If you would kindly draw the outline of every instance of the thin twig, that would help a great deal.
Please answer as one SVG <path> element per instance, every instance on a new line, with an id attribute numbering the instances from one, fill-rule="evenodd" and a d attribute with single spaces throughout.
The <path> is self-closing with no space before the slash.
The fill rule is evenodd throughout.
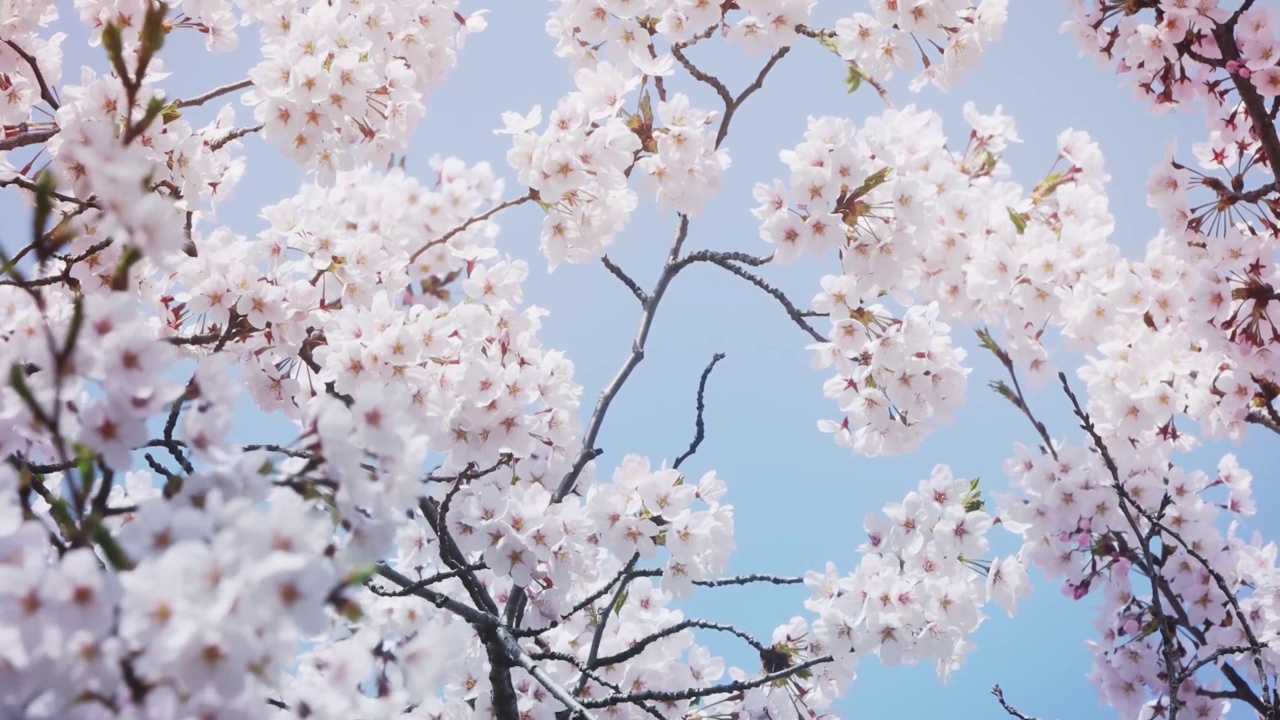
<path id="1" fill-rule="evenodd" d="M 498 619 L 489 613 L 485 613 L 443 594 L 424 587 L 419 587 L 412 591 L 412 594 L 423 598 L 440 608 L 452 612 L 474 627 L 485 629 L 497 627 Z M 384 563 L 377 565 L 376 574 L 390 581 L 402 589 L 412 586 L 417 582 L 393 569 Z"/>
<path id="2" fill-rule="evenodd" d="M 59 109 L 60 105 L 46 81 L 35 57 L 31 54 L 27 52 L 11 40 L 3 41 L 20 56 L 31 68 L 41 92 L 41 98 L 55 111 Z"/>
<path id="3" fill-rule="evenodd" d="M 1002 363 L 1014 384 L 1012 390 L 1002 383 L 993 381 L 992 387 L 1021 411 L 1028 419 L 1041 437 L 1045 449 L 1055 460 L 1059 459 L 1053 442 L 1044 423 L 1034 416 L 1030 409 L 1020 384 L 1012 357 L 1003 348 L 998 345 L 987 329 L 983 328 L 976 332 L 982 346 L 990 351 Z"/>
<path id="4" fill-rule="evenodd" d="M 187 99 L 177 101 L 176 107 L 180 109 L 189 107 L 198 106 L 208 101 L 216 98 L 239 90 L 246 89 L 253 86 L 253 80 L 246 78 L 237 82 L 215 88 L 203 94 Z"/>
<path id="5" fill-rule="evenodd" d="M 701 688 L 691 688 L 675 691 L 645 691 L 623 695 L 613 695 L 602 698 L 585 700 L 582 704 L 589 709 L 609 707 L 625 703 L 649 700 L 664 702 L 672 702 L 741 692 L 789 678 L 810 668 L 833 661 L 832 655 L 819 656 L 776 672 L 765 674 L 749 680 L 738 681 Z"/>
<path id="6" fill-rule="evenodd" d="M 733 105 L 734 99 L 727 87 L 722 81 L 697 67 L 685 54 L 684 50 L 699 40 L 708 37 L 716 31 L 718 25 L 713 25 L 687 41 L 674 43 L 671 48 L 672 55 L 695 79 L 711 87 L 720 97 L 727 108 Z"/>
<path id="7" fill-rule="evenodd" d="M 776 299 L 783 307 L 795 323 L 799 327 L 818 342 L 828 341 L 809 324 L 802 313 L 787 296 L 774 286 L 753 273 L 732 263 L 721 253 L 715 251 L 703 250 L 691 253 L 683 258 L 680 262 L 685 265 L 700 262 L 708 262 L 719 266 L 757 286 Z"/>
<path id="8" fill-rule="evenodd" d="M 473 217 L 450 230 L 440 237 L 427 243 L 410 255 L 409 259 L 410 263 L 414 262 L 424 253 L 433 247 L 446 243 L 455 236 L 468 228 L 473 224 L 487 220 L 494 215 L 503 210 L 536 199 L 538 195 L 536 190 L 531 189 L 524 195 L 501 203 L 481 214 Z"/>
<path id="9" fill-rule="evenodd" d="M 688 234 L 689 216 L 682 214 L 662 273 L 644 306 L 640 322 L 631 351 L 609 384 L 600 394 L 588 424 L 582 443 L 583 449 L 570 472 L 562 479 L 553 496 L 553 502 L 560 502 L 571 492 L 586 462 L 586 456 L 595 451 L 595 444 L 609 407 L 636 366 L 643 360 L 646 342 L 658 307 L 671 281 L 683 266 L 678 263 L 679 253 Z"/>
<path id="10" fill-rule="evenodd" d="M 642 305 L 647 301 L 647 295 L 634 279 L 633 279 L 606 255 L 601 258 L 605 267 L 627 287 Z"/>
<path id="11" fill-rule="evenodd" d="M 735 98 L 731 100 L 726 99 L 726 110 L 718 130 L 715 145 L 717 149 L 726 137 L 729 129 L 730 122 L 736 112 L 746 99 L 762 88 L 766 76 L 776 65 L 780 60 L 788 54 L 790 47 L 782 47 L 774 53 L 760 71 L 754 81 L 748 86 Z"/>
<path id="12" fill-rule="evenodd" d="M 695 435 L 687 449 L 681 455 L 677 457 L 673 464 L 673 469 L 678 469 L 683 462 L 695 453 L 705 438 L 705 424 L 704 420 L 706 384 L 716 364 L 727 356 L 723 353 L 715 353 L 710 361 L 701 374 L 696 395 Z"/>
<path id="13" fill-rule="evenodd" d="M 242 138 L 248 135 L 262 130 L 265 126 L 264 124 L 258 124 L 233 130 L 222 137 L 210 143 L 210 149 L 216 151 L 222 148 L 231 142 Z"/>
<path id="14" fill-rule="evenodd" d="M 639 559 L 639 553 L 635 553 L 627 562 L 620 576 L 621 581 L 607 605 L 599 613 L 588 654 L 587 667 L 593 670 L 603 665 L 607 665 L 612 663 L 601 662 L 598 657 L 599 649 L 608 621 L 614 610 L 619 604 L 631 578 L 630 571 Z M 588 678 L 585 673 L 580 676 L 575 693 L 580 695 L 585 687 Z"/>
<path id="15" fill-rule="evenodd" d="M 1010 715 L 1020 720 L 1038 720 L 1037 718 L 1025 714 L 1015 708 L 1005 700 L 1002 689 L 998 683 L 992 687 L 991 692 L 996 698 L 1004 710 Z"/>

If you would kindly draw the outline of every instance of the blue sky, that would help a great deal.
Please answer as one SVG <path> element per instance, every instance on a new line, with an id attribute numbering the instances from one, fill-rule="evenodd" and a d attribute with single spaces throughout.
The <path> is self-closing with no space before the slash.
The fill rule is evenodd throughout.
<path id="1" fill-rule="evenodd" d="M 956 337 L 971 349 L 969 398 L 953 426 L 927 439 L 919 453 L 902 458 L 856 459 L 815 429 L 817 419 L 836 416 L 836 408 L 820 391 L 826 372 L 811 370 L 807 337 L 792 325 L 772 299 L 716 267 L 693 267 L 675 281 L 658 313 L 645 360 L 616 401 L 599 440 L 605 474 L 627 452 L 671 460 L 685 448 L 692 434 L 694 392 L 700 372 L 715 351 L 728 354 L 709 382 L 706 443 L 683 468 L 695 476 L 713 467 L 729 483 L 728 501 L 736 506 L 737 547 L 730 571 L 798 574 L 833 560 L 845 572 L 853 567 L 864 515 L 904 496 L 936 463 L 950 464 L 958 476 L 983 476 L 985 488 L 1004 489 L 1001 465 L 1015 442 L 1033 443 L 1034 434 L 1017 411 L 984 387 L 1000 369 L 973 347 L 971 330 L 957 329 Z M 905 75 L 888 85 L 895 102 L 936 109 L 960 146 L 968 132 L 959 112 L 967 100 L 988 112 L 998 104 L 1016 120 L 1022 141 L 1004 155 L 1019 181 L 1032 186 L 1054 162 L 1056 134 L 1070 127 L 1087 131 L 1098 141 L 1107 159 L 1117 243 L 1132 257 L 1160 227 L 1145 201 L 1145 179 L 1172 137 L 1186 150 L 1204 134 L 1200 110 L 1155 118 L 1114 75 L 1082 57 L 1058 27 L 1068 17 L 1063 1 L 1013 1 L 1004 38 L 984 55 L 981 66 L 950 92 L 907 92 Z M 974 639 L 978 647 L 946 687 L 938 683 L 931 665 L 886 669 L 867 658 L 843 708 L 848 717 L 998 717 L 1004 715 L 987 691 L 997 681 L 1024 711 L 1046 718 L 1105 717 L 1086 678 L 1092 601 L 1072 602 L 1059 595 L 1056 584 L 1041 584 L 1012 621 L 998 610 Z M 572 85 L 569 66 L 553 55 L 554 42 L 543 32 L 549 2 L 494 0 L 487 31 L 469 38 L 445 86 L 433 94 L 407 160 L 407 170 L 429 180 L 431 154 L 456 155 L 469 162 L 488 160 L 508 181 L 508 194 L 520 192 L 504 160 L 510 138 L 492 135 L 503 111 L 527 112 L 536 103 L 548 110 Z M 799 142 L 807 115 L 844 115 L 858 122 L 884 107 L 869 87 L 847 96 L 840 61 L 808 41 L 792 51 L 736 116 L 727 142 L 733 163 L 721 192 L 692 224 L 687 247 L 769 252 L 749 211 L 753 183 L 786 176 L 776 153 Z M 628 352 L 639 314 L 633 297 L 599 265 L 561 267 L 548 276 L 538 248 L 539 210 L 525 206 L 500 214 L 500 250 L 530 262 L 526 299 L 550 310 L 542 335 L 543 344 L 567 351 L 583 389 L 584 414 Z M 220 220 L 250 237 L 263 227 L 258 208 L 294 193 L 302 175 L 268 143 L 249 138 L 247 174 Z M 730 589 L 703 590 L 689 606 L 691 615 L 733 622 L 762 637 L 802 609 L 803 591 L 773 588 L 747 592 Z M 175 76 L 166 85 L 176 97 L 239 79 L 256 58 L 252 32 L 245 32 L 242 52 L 210 60 L 194 37 L 174 36 L 162 52 Z M 645 201 L 610 252 L 645 288 L 653 284 L 676 220 Z M 697 47 L 691 57 L 736 90 L 746 86 L 764 60 L 737 51 Z M 834 260 L 765 269 L 764 275 L 805 306 Z M 1254 472 L 1263 513 L 1275 506 L 1274 475 L 1263 452 L 1275 447 L 1271 437 L 1259 437 L 1237 453 Z M 1055 436 L 1077 437 L 1058 397 L 1043 392 L 1033 400 Z M 104 67 L 99 52 L 76 44 L 79 31 L 66 45 L 70 61 Z M 701 107 L 718 107 L 714 95 L 682 78 L 680 87 Z M 749 652 L 717 641 L 712 646 L 748 669 L 757 667 Z M 23 234 L 24 223 L 4 223 L 0 240 L 10 244 Z M 0 217 L 24 217 L 10 197 L 0 197 Z M 863 7 L 827 1 L 823 16 Z M 264 430 L 246 415 L 245 438 Z M 1203 452 L 1201 467 L 1212 468 L 1212 452 Z M 240 109 L 240 125 L 250 121 L 248 109 Z"/>

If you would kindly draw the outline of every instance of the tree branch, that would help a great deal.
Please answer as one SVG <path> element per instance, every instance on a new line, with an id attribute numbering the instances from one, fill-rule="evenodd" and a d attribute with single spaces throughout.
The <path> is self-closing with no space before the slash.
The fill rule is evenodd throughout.
<path id="1" fill-rule="evenodd" d="M 570 493 L 587 461 L 587 455 L 592 453 L 605 417 L 611 404 L 637 365 L 643 360 L 646 342 L 658 307 L 671 281 L 685 265 L 678 261 L 681 248 L 688 235 L 689 217 L 680 213 L 680 220 L 662 273 L 644 305 L 639 325 L 631 351 L 611 381 L 600 394 L 588 424 L 582 443 L 583 449 L 570 472 L 562 479 L 553 496 L 553 502 L 560 502 Z"/>
<path id="2" fill-rule="evenodd" d="M 1025 714 L 1016 709 L 1005 700 L 1002 689 L 998 683 L 992 687 L 991 692 L 996 698 L 1004 710 L 1010 715 L 1020 720 L 1038 720 L 1037 718 Z"/>
<path id="3" fill-rule="evenodd" d="M 706 384 L 714 368 L 718 362 L 726 357 L 724 353 L 715 353 L 710 361 L 701 374 L 696 395 L 695 435 L 687 449 L 673 463 L 673 469 L 678 469 L 683 462 L 695 453 L 705 438 L 705 424 L 704 420 Z"/>
<path id="4" fill-rule="evenodd" d="M 446 243 L 455 236 L 475 224 L 487 220 L 502 210 L 536 199 L 538 195 L 536 190 L 530 189 L 525 195 L 505 201 L 476 216 L 470 218 L 447 232 L 439 238 L 427 243 L 410 255 L 409 262 L 414 262 L 424 253 L 431 248 Z"/>
<path id="5" fill-rule="evenodd" d="M 642 305 L 646 303 L 647 299 L 647 295 L 639 285 L 619 266 L 615 263 L 605 254 L 601 259 L 605 267 L 627 287 Z"/>
<path id="6" fill-rule="evenodd" d="M 777 49 L 760 71 L 754 81 L 741 92 L 737 97 L 730 100 L 726 97 L 726 110 L 717 133 L 715 148 L 719 147 L 727 135 L 732 118 L 741 105 L 753 94 L 762 88 L 765 78 L 781 59 L 787 55 L 790 50 L 790 46 Z"/>
<path id="7" fill-rule="evenodd" d="M 59 128 L 54 127 L 31 130 L 21 131 L 14 135 L 0 140 L 0 152 L 7 151 L 47 141 L 59 132 Z"/>
<path id="8" fill-rule="evenodd" d="M 797 326 L 818 342 L 828 341 L 808 323 L 803 314 L 785 294 L 775 287 L 758 276 L 732 263 L 723 253 L 707 250 L 692 252 L 679 262 L 686 265 L 698 262 L 708 262 L 719 266 L 757 286 L 773 297 L 780 303 Z"/>
<path id="9" fill-rule="evenodd" d="M 59 109 L 60 105 L 46 81 L 35 57 L 10 40 L 3 41 L 30 66 L 41 92 L 41 98 L 55 111 Z"/>
<path id="10" fill-rule="evenodd" d="M 1238 73 L 1228 74 L 1247 110 L 1272 175 L 1276 178 L 1280 164 L 1280 141 L 1274 124 L 1267 121 L 1268 113 L 1264 100 L 1250 79 L 1242 76 Z M 1235 22 L 1228 22 L 1214 28 L 1213 35 L 1224 62 L 1239 61 L 1240 56 L 1235 37 Z"/>
<path id="11" fill-rule="evenodd" d="M 177 101 L 175 105 L 179 109 L 201 105 L 208 101 L 227 94 L 240 90 L 246 89 L 253 86 L 253 80 L 246 78 L 236 82 L 218 87 L 200 95 L 187 99 Z"/>
<path id="12" fill-rule="evenodd" d="M 812 667 L 832 661 L 832 656 L 826 655 L 798 664 L 777 672 L 766 674 L 750 680 L 738 681 L 702 688 L 692 688 L 676 691 L 646 691 L 621 695 L 613 695 L 598 699 L 583 701 L 583 706 L 588 709 L 601 708 L 627 703 L 650 700 L 662 702 L 672 702 L 740 692 L 783 680 Z"/>
<path id="13" fill-rule="evenodd" d="M 231 142 L 261 130 L 265 127 L 264 123 L 232 130 L 220 138 L 210 143 L 211 150 L 215 151 L 219 150 Z"/>
<path id="14" fill-rule="evenodd" d="M 443 594 L 424 587 L 418 587 L 410 591 L 411 594 L 427 600 L 437 607 L 455 614 L 477 629 L 489 629 L 498 626 L 498 618 L 488 613 L 483 612 Z M 416 581 L 392 569 L 385 563 L 381 563 L 377 566 L 376 573 L 401 588 L 408 588 L 418 585 Z"/>

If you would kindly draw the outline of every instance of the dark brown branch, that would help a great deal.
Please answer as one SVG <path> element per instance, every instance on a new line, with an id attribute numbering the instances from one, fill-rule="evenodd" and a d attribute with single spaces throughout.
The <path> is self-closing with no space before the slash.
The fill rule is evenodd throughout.
<path id="1" fill-rule="evenodd" d="M 639 553 L 635 553 L 627 562 L 619 576 L 620 581 L 616 590 L 608 603 L 601 611 L 597 619 L 587 660 L 587 667 L 593 670 L 603 665 L 610 664 L 599 661 L 598 656 L 600 646 L 608 621 L 614 610 L 621 601 L 622 596 L 633 576 L 629 573 L 639 559 Z M 588 678 L 584 672 L 580 677 L 576 690 L 576 694 L 581 694 L 586 685 Z"/>
<path id="2" fill-rule="evenodd" d="M 760 653 L 766 653 L 771 649 L 749 634 L 731 625 L 696 619 L 689 619 L 677 623 L 650 634 L 634 642 L 625 650 L 589 663 L 592 668 L 611 666 L 633 659 L 641 654 L 654 643 L 689 629 L 708 629 L 735 635 Z"/>
<path id="3" fill-rule="evenodd" d="M 497 627 L 499 621 L 495 616 L 481 611 L 443 594 L 424 587 L 418 587 L 410 593 L 427 600 L 439 608 L 453 613 L 477 629 L 489 629 Z M 417 582 L 393 569 L 384 563 L 377 566 L 376 573 L 401 588 L 413 587 Z"/>
<path id="4" fill-rule="evenodd" d="M 1069 385 L 1065 373 L 1059 372 L 1059 378 L 1076 416 L 1102 458 L 1113 480 L 1113 486 L 1121 500 L 1120 507 L 1141 542 L 1144 555 L 1149 558 L 1157 557 L 1149 545 L 1151 535 L 1156 529 L 1174 539 L 1210 576 L 1230 607 L 1247 640 L 1262 687 L 1261 698 L 1265 716 L 1273 716 L 1272 697 L 1262 659 L 1263 649 L 1237 599 L 1224 578 L 1208 561 L 1176 532 L 1163 523 L 1158 515 L 1152 513 L 1136 501 L 1120 481 L 1117 465 L 1089 416 L 1083 409 Z M 1166 668 L 1174 694 L 1186 675 L 1180 672 L 1173 660 L 1173 642 L 1162 618 L 1158 617 L 1158 624 L 1165 642 Z M 1129 512 L 1131 507 L 1151 525 L 1151 531 L 1145 534 L 1138 532 L 1136 523 Z M 1152 578 L 1152 604 L 1155 611 L 1160 612 L 1160 593 Z M 1178 706 L 1175 701 L 1170 707 L 1172 720 Z"/>
<path id="5" fill-rule="evenodd" d="M 1247 110 L 1272 175 L 1276 178 L 1280 164 L 1280 141 L 1274 124 L 1268 122 L 1268 112 L 1264 100 L 1250 79 L 1238 73 L 1229 74 Z M 1235 22 L 1229 22 L 1214 28 L 1213 35 L 1224 62 L 1239 61 L 1240 57 L 1235 37 Z"/>
<path id="6" fill-rule="evenodd" d="M 1275 433 L 1280 434 L 1280 425 L 1265 412 L 1258 410 L 1251 410 L 1246 417 L 1246 421 L 1266 428 Z"/>
<path id="7" fill-rule="evenodd" d="M 16 175 L 11 177 L 0 180 L 0 187 L 12 185 L 19 187 L 32 192 L 36 192 L 40 191 L 37 184 L 20 175 Z M 53 191 L 48 193 L 49 196 L 60 201 L 73 204 L 79 207 L 89 206 L 91 208 L 98 209 L 96 197 L 84 200 Z"/>
<path id="8" fill-rule="evenodd" d="M 813 667 L 834 660 L 829 654 L 797 664 L 776 672 L 770 673 L 748 680 L 738 681 L 702 688 L 692 688 L 676 691 L 646 691 L 621 695 L 614 695 L 592 700 L 586 700 L 581 704 L 588 709 L 608 707 L 639 701 L 648 701 L 671 702 L 701 698 L 717 695 L 726 695 L 741 692 L 784 680 Z"/>
<path id="9" fill-rule="evenodd" d="M 41 92 L 41 98 L 55 111 L 59 109 L 60 105 L 46 81 L 35 57 L 10 40 L 3 41 L 30 66 Z"/>
<path id="10" fill-rule="evenodd" d="M 647 301 L 647 295 L 634 279 L 633 279 L 606 255 L 601 258 L 605 267 L 627 287 L 642 305 Z"/>
<path id="11" fill-rule="evenodd" d="M 463 572 L 473 572 L 487 567 L 482 563 L 468 565 L 457 569 L 437 573 L 417 581 L 396 591 L 387 591 L 371 587 L 370 588 L 375 594 L 385 597 L 401 597 L 416 594 L 418 590 L 427 588 L 434 584 L 450 579 L 459 577 Z"/>
<path id="12" fill-rule="evenodd" d="M 987 329 L 976 330 L 981 346 L 992 352 L 1005 368 L 1013 383 L 1012 389 L 1000 382 L 993 382 L 991 387 L 1008 400 L 1026 416 L 1041 437 L 1045 450 L 1057 461 L 1058 455 L 1044 423 L 1033 415 L 1022 391 L 1012 358 L 1005 350 L 998 345 Z"/>
<path id="13" fill-rule="evenodd" d="M 775 52 L 759 72 L 754 81 L 748 86 L 735 98 L 730 101 L 726 97 L 726 110 L 717 133 L 715 148 L 719 147 L 727 135 L 730 123 L 735 113 L 750 96 L 762 88 L 765 78 L 781 59 L 788 54 L 790 47 L 782 47 Z"/>
<path id="14" fill-rule="evenodd" d="M 684 266 L 678 260 L 681 249 L 688 233 L 689 217 L 681 213 L 677 230 L 662 273 L 644 305 L 640 322 L 631 351 L 609 384 L 599 395 L 582 441 L 583 448 L 575 462 L 572 470 L 562 479 L 553 496 L 553 502 L 560 502 L 570 493 L 587 461 L 587 455 L 594 452 L 595 444 L 609 407 L 636 366 L 643 360 L 646 342 L 658 307 L 671 281 Z"/>
<path id="15" fill-rule="evenodd" d="M 709 363 L 704 369 L 700 378 L 696 394 L 695 434 L 689 446 L 673 463 L 673 469 L 678 469 L 682 463 L 696 452 L 705 438 L 705 423 L 704 418 L 706 385 L 713 370 L 717 363 L 726 357 L 724 353 L 715 353 Z"/>
<path id="16" fill-rule="evenodd" d="M 691 253 L 683 258 L 680 262 L 684 265 L 700 262 L 708 262 L 719 266 L 757 286 L 773 297 L 780 303 L 797 326 L 818 342 L 828 341 L 809 324 L 802 313 L 787 296 L 774 286 L 756 275 L 732 263 L 721 253 L 715 251 L 703 250 Z"/>
<path id="17" fill-rule="evenodd" d="M 727 108 L 733 105 L 735 99 L 722 81 L 700 69 L 685 55 L 684 50 L 698 41 L 711 36 L 718 27 L 718 24 L 710 27 L 686 41 L 674 43 L 671 48 L 672 55 L 695 79 L 711 87 L 720 97 Z"/>

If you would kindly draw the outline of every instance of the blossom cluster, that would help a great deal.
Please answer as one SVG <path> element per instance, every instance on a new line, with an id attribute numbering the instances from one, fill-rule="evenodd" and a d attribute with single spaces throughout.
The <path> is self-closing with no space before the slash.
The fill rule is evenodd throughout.
<path id="1" fill-rule="evenodd" d="M 284 153 L 314 173 L 322 184 L 332 184 L 338 171 L 366 164 L 385 165 L 394 153 L 403 153 L 412 132 L 425 110 L 426 95 L 456 62 L 456 51 L 466 34 L 482 30 L 485 25 L 481 12 L 465 18 L 456 10 L 457 0 L 435 0 L 418 6 L 386 1 L 356 5 L 288 2 L 249 4 L 246 17 L 262 22 L 262 61 L 249 73 L 255 87 L 246 101 L 252 105 L 265 137 L 278 143 Z"/>
<path id="2" fill-rule="evenodd" d="M 1113 68 L 1133 85 L 1136 95 L 1150 103 L 1157 113 L 1187 102 L 1205 100 L 1213 108 L 1228 98 L 1228 88 L 1244 80 L 1265 98 L 1280 95 L 1280 53 L 1276 52 L 1280 29 L 1273 9 L 1262 3 L 1236 11 L 1217 2 L 1188 2 L 1165 0 L 1126 12 L 1126 6 L 1101 0 L 1070 0 L 1072 19 L 1063 24 L 1063 31 L 1069 33 L 1080 47 L 1081 54 L 1092 54 L 1100 65 Z M 1222 37 L 1213 29 L 1231 23 L 1232 34 Z M 1154 9 L 1153 16 L 1139 10 Z"/>
<path id="3" fill-rule="evenodd" d="M 642 146 L 640 138 L 619 115 L 629 93 L 637 88 L 640 80 L 627 69 L 602 62 L 596 69 L 582 69 L 574 74 L 578 90 L 563 97 L 548 118 L 547 127 L 541 134 L 532 131 L 542 120 L 540 106 L 524 117 L 507 113 L 504 132 L 513 135 L 513 146 L 506 157 L 521 183 L 533 189 L 546 212 L 542 232 L 542 248 L 552 267 L 563 261 L 578 262 L 600 256 L 629 218 L 639 199 L 627 184 L 627 174 Z"/>
<path id="4" fill-rule="evenodd" d="M 916 54 L 923 54 L 922 46 L 931 46 L 939 50 L 941 56 L 931 61 L 924 55 L 924 68 L 912 81 L 910 86 L 914 91 L 930 84 L 945 90 L 956 83 L 962 73 L 976 67 L 984 47 L 1000 39 L 1007 14 L 1007 0 L 930 0 L 922 1 L 872 0 L 872 13 L 859 12 L 838 21 L 835 26 L 834 41 L 835 50 L 842 58 L 855 64 L 857 72 L 880 81 L 890 80 L 895 70 L 913 67 Z"/>
<path id="5" fill-rule="evenodd" d="M 1167 451 L 1156 445 L 1142 446 L 1143 456 L 1126 456 L 1118 472 L 1122 489 L 1118 493 L 1098 455 L 1081 446 L 1061 445 L 1051 455 L 1022 447 L 1005 466 L 1017 494 L 1002 501 L 1001 516 L 1006 528 L 1024 535 L 1023 553 L 1051 578 L 1063 578 L 1062 592 L 1072 598 L 1096 597 L 1102 600 L 1095 623 L 1100 639 L 1088 641 L 1094 657 L 1093 680 L 1105 701 L 1127 717 L 1159 707 L 1161 695 L 1170 692 L 1162 644 L 1169 638 L 1177 655 L 1179 668 L 1203 667 L 1205 658 L 1227 657 L 1244 667 L 1253 667 L 1248 653 L 1231 651 L 1251 645 L 1250 632 L 1257 638 L 1274 638 L 1280 619 L 1276 614 L 1276 544 L 1237 539 L 1236 524 L 1254 512 L 1251 490 L 1252 476 L 1230 455 L 1223 457 L 1213 475 L 1170 465 Z M 1186 674 L 1176 696 L 1201 717 L 1222 717 L 1230 704 L 1198 692 L 1219 690 L 1220 680 L 1193 671 Z M 1143 548 L 1148 532 L 1158 535 L 1164 545 L 1156 565 Z M 1276 658 L 1268 652 L 1261 657 L 1267 674 L 1277 673 Z M 1178 622 L 1162 618 L 1171 606 L 1186 614 Z M 1224 509 L 1232 522 L 1224 535 L 1219 517 Z M 1162 622 L 1182 626 L 1161 628 Z"/>
<path id="6" fill-rule="evenodd" d="M 111 67 L 65 86 L 55 5 L 39 0 L 0 4 L 0 152 L 39 145 L 29 165 L 0 174 L 35 199 L 36 229 L 0 281 L 0 550 L 0 708 L 25 718 L 346 717 L 553 717 L 579 703 L 607 717 L 816 717 L 847 692 L 863 655 L 890 665 L 934 661 L 944 682 L 960 665 L 991 601 L 1013 614 L 1035 564 L 1072 598 L 1099 597 L 1092 678 L 1106 701 L 1126 716 L 1159 717 L 1174 703 L 1200 717 L 1224 717 L 1232 698 L 1262 709 L 1279 670 L 1280 586 L 1276 544 L 1239 536 L 1255 506 L 1250 473 L 1228 454 L 1211 473 L 1183 467 L 1179 454 L 1206 436 L 1242 438 L 1250 422 L 1276 429 L 1280 377 L 1270 305 L 1277 300 L 1275 209 L 1274 132 L 1262 101 L 1280 93 L 1274 11 L 1259 5 L 1234 13 L 1209 2 L 1074 2 L 1072 30 L 1163 104 L 1209 98 L 1209 139 L 1192 147 L 1201 173 L 1168 156 L 1152 173 L 1147 194 L 1167 227 L 1140 258 L 1124 259 L 1113 243 L 1102 151 L 1084 132 L 1062 132 L 1052 168 L 1030 189 L 1013 182 L 1000 154 L 1019 137 L 1010 117 L 966 106 L 967 145 L 949 146 L 938 115 L 909 106 L 866 119 L 811 118 L 801 143 L 779 155 L 790 177 L 755 186 L 756 216 L 772 257 L 674 249 L 654 294 L 630 287 L 646 306 L 640 339 L 583 433 L 573 363 L 539 339 L 544 311 L 524 298 L 529 265 L 504 254 L 494 215 L 526 201 L 543 209 L 542 250 L 552 266 L 601 257 L 646 193 L 687 225 L 724 180 L 728 122 L 791 45 L 809 37 L 849 62 L 850 82 L 883 80 L 913 64 L 915 43 L 938 50 L 911 86 L 949 86 L 1002 31 L 1005 0 L 877 0 L 829 30 L 814 28 L 815 0 L 561 0 L 546 26 L 574 67 L 575 88 L 548 114 L 504 115 L 520 195 L 503 200 L 505 184 L 489 164 L 433 158 L 429 183 L 383 167 L 404 145 L 467 34 L 484 29 L 483 10 L 464 17 L 456 1 L 340 3 L 84 0 L 75 9 Z M 992 383 L 1040 433 L 1041 448 L 1018 447 L 1005 467 L 1012 490 L 989 512 L 977 486 L 944 466 L 864 523 L 868 538 L 851 573 L 727 577 L 736 519 L 722 479 L 624 454 L 607 480 L 595 441 L 609 403 L 638 360 L 662 290 L 681 268 L 711 257 L 768 291 L 820 342 L 811 346 L 842 417 L 818 426 L 863 456 L 907 452 L 958 411 L 970 371 L 955 331 L 969 325 L 1012 378 Z M 316 177 L 293 197 L 264 208 L 256 236 L 219 224 L 216 213 L 245 170 L 235 140 L 260 131 Z M 765 643 L 742 629 L 687 615 L 680 602 L 702 587 L 805 583 L 811 617 L 791 617 Z M 162 40 L 201 33 L 209 50 L 234 49 L 240 27 L 261 24 L 262 59 L 247 79 L 183 101 L 168 95 Z M 1061 375 L 1085 444 L 1057 441 L 1023 394 L 1051 375 L 1061 345 L 1081 353 L 1082 402 Z M 737 97 L 684 53 L 720 34 L 749 51 L 773 53 L 752 88 Z M 748 270 L 808 253 L 837 263 L 806 314 Z M 258 411 L 285 422 L 284 442 L 239 437 L 243 386 Z M 232 104 L 196 128 L 187 109 L 243 89 L 259 125 L 238 128 Z M 734 637 L 759 655 L 760 668 L 729 667 L 702 642 L 712 631 Z M 677 65 L 725 101 L 723 116 L 677 90 Z M 1017 554 L 989 557 L 996 525 L 1022 537 Z M 826 315 L 824 335 L 805 322 Z"/>

